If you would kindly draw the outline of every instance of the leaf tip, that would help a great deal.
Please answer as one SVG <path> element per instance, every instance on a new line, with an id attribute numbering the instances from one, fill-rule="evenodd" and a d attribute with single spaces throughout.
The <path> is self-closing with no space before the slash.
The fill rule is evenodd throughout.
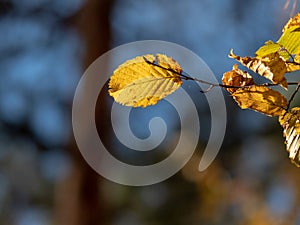
<path id="1" fill-rule="evenodd" d="M 231 48 L 229 53 L 228 56 L 230 58 L 236 59 L 238 56 L 235 55 L 232 48 Z"/>

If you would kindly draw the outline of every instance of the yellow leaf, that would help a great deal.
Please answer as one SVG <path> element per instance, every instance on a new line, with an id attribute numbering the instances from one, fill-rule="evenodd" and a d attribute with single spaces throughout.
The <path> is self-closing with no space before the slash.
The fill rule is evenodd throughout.
<path id="1" fill-rule="evenodd" d="M 289 157 L 293 163 L 295 163 L 299 168 L 300 166 L 300 153 L 299 155 L 300 142 L 299 137 L 300 139 L 300 109 L 299 107 L 295 107 L 290 111 L 279 117 L 279 121 L 284 130 L 283 129 L 283 134 L 286 140 L 286 142 L 285 140 L 287 150 L 289 153 Z"/>
<path id="2" fill-rule="evenodd" d="M 229 57 L 233 58 L 240 62 L 243 65 L 262 76 L 263 76 L 272 81 L 272 82 L 276 84 L 280 84 L 282 87 L 287 88 L 288 86 L 286 79 L 284 75 L 287 71 L 286 65 L 285 62 L 280 56 L 277 52 L 273 53 L 270 54 L 261 59 L 249 57 L 241 57 L 234 54 L 232 50 L 230 51 Z"/>
<path id="3" fill-rule="evenodd" d="M 278 43 L 291 55 L 296 54 L 300 54 L 300 26 L 293 26 L 289 28 L 282 34 L 282 35 L 277 42 Z"/>
<path id="4" fill-rule="evenodd" d="M 294 17 L 290 19 L 284 27 L 282 31 L 283 32 L 284 32 L 290 28 L 294 26 L 296 26 L 300 27 L 300 13 L 298 13 L 298 14 L 294 16 Z"/>
<path id="5" fill-rule="evenodd" d="M 237 64 L 235 64 L 232 70 L 227 72 L 223 74 L 222 82 L 224 85 L 233 86 L 246 86 L 253 85 L 254 83 L 253 79 L 250 74 L 246 72 L 239 69 Z M 231 93 L 235 92 L 238 89 L 236 88 L 226 88 L 227 91 Z"/>
<path id="6" fill-rule="evenodd" d="M 234 99 L 239 105 L 243 109 L 249 108 L 253 110 L 257 111 L 270 116 L 279 116 L 283 114 L 286 110 L 288 103 L 285 97 L 280 93 L 267 87 L 263 86 L 257 86 L 253 86 L 239 89 L 235 91 L 232 95 Z"/>
<path id="7" fill-rule="evenodd" d="M 277 42 L 279 44 L 287 50 L 287 51 L 290 55 L 295 54 L 300 54 L 300 13 L 297 14 L 297 15 L 290 19 L 284 27 L 282 31 L 284 32 Z"/>
<path id="8" fill-rule="evenodd" d="M 266 44 L 262 46 L 256 51 L 255 55 L 257 59 L 262 59 L 272 53 L 274 53 L 278 52 L 279 55 L 285 60 L 289 59 L 290 58 L 290 54 L 278 43 L 274 43 L 274 42 L 270 40 L 264 43 Z"/>
<path id="9" fill-rule="evenodd" d="M 278 43 L 284 47 L 290 55 L 293 54 L 300 54 L 300 13 L 297 14 L 297 15 L 290 19 L 284 27 L 283 29 L 283 33 L 282 35 L 277 42 Z"/>
<path id="10" fill-rule="evenodd" d="M 300 55 L 296 55 L 294 58 L 293 62 L 289 61 L 286 61 L 287 68 L 287 72 L 291 72 L 295 71 L 300 70 Z"/>
<path id="11" fill-rule="evenodd" d="M 180 77 L 181 69 L 180 65 L 173 59 L 165 55 L 157 54 L 156 56 L 152 55 L 139 56 L 133 59 L 129 60 L 122 64 L 116 69 L 111 77 L 109 84 L 109 94 L 113 97 L 115 101 L 126 106 L 143 107 L 156 104 L 160 100 L 173 92 L 181 86 L 182 82 Z"/>

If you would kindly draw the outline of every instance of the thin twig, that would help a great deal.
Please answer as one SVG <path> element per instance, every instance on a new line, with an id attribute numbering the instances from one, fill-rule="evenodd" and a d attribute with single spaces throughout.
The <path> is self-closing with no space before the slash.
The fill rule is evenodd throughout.
<path id="1" fill-rule="evenodd" d="M 206 93 L 210 91 L 210 90 L 215 86 L 211 85 L 205 90 L 200 90 L 201 93 Z"/>
<path id="2" fill-rule="evenodd" d="M 178 72 L 171 68 L 167 68 L 160 65 L 155 61 L 153 62 L 149 61 L 144 55 L 143 57 L 144 59 L 147 63 L 155 66 L 165 70 L 168 71 L 169 71 L 178 75 L 183 79 L 186 80 L 191 80 L 206 84 L 210 85 L 214 87 L 216 86 L 220 86 L 220 84 L 217 84 L 206 81 L 196 78 L 190 76 L 190 75 L 183 71 L 179 72 Z"/>
<path id="3" fill-rule="evenodd" d="M 240 86 L 232 85 L 227 85 L 219 83 L 213 83 L 203 80 L 190 76 L 189 74 L 183 71 L 179 72 L 178 72 L 171 68 L 167 68 L 160 65 L 155 61 L 153 62 L 149 61 L 146 57 L 143 56 L 144 59 L 147 63 L 160 68 L 178 75 L 183 79 L 186 80 L 190 80 L 205 84 L 209 85 L 209 87 L 205 90 L 201 90 L 202 93 L 204 93 L 208 92 L 214 88 L 214 87 L 231 88 L 247 88 L 253 86 L 253 85 Z M 268 87 L 277 86 L 281 84 L 269 83 L 262 83 L 264 84 L 259 84 L 255 86 L 264 86 Z M 288 82 L 288 85 L 297 85 L 298 89 L 299 89 L 300 82 Z M 294 96 L 296 94 L 295 92 Z"/>
<path id="4" fill-rule="evenodd" d="M 288 102 L 287 110 L 288 109 L 289 109 L 291 104 L 294 99 L 295 96 L 299 90 L 300 86 L 300 83 L 298 83 L 295 90 L 292 95 Z"/>

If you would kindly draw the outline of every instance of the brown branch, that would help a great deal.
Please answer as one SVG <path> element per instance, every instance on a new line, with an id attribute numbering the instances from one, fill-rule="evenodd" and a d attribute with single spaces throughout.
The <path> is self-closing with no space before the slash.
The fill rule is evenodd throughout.
<path id="1" fill-rule="evenodd" d="M 230 88 L 247 88 L 253 86 L 253 85 L 238 86 L 234 85 L 227 85 L 219 83 L 214 83 L 199 79 L 191 76 L 187 73 L 183 71 L 179 72 L 176 71 L 171 68 L 167 68 L 160 65 L 155 61 L 153 62 L 149 61 L 146 57 L 143 56 L 144 59 L 147 63 L 173 73 L 179 75 L 182 79 L 186 80 L 190 80 L 205 84 L 209 85 L 208 89 L 205 90 L 200 92 L 205 93 L 209 91 L 215 87 Z M 264 83 L 262 84 L 256 84 L 256 86 L 264 86 L 269 87 L 274 86 L 278 86 L 281 84 L 269 83 Z M 288 85 L 300 85 L 300 82 L 288 82 Z M 294 96 L 296 94 L 295 92 Z"/>
<path id="2" fill-rule="evenodd" d="M 295 96 L 299 90 L 300 88 L 300 83 L 298 83 L 295 90 L 292 95 L 288 102 L 288 107 L 287 107 L 289 110 L 292 101 L 293 101 Z"/>

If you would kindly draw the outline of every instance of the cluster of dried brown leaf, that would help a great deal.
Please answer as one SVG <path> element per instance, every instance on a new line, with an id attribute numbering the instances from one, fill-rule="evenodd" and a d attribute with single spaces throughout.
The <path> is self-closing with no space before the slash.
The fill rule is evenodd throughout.
<path id="1" fill-rule="evenodd" d="M 298 90 L 300 85 L 299 82 L 293 96 L 288 100 L 279 92 L 270 88 L 270 86 L 279 85 L 287 90 L 289 84 L 285 76 L 287 73 L 300 70 L 300 14 L 297 14 L 294 18 L 290 19 L 283 29 L 283 34 L 276 43 L 269 41 L 263 46 L 257 50 L 255 57 L 244 57 L 236 56 L 231 50 L 229 57 L 233 58 L 252 71 L 270 80 L 273 83 L 261 84 L 255 84 L 254 80 L 248 72 L 239 69 L 236 63 L 232 70 L 224 74 L 222 81 L 227 90 L 242 109 L 248 108 L 270 116 L 279 116 L 279 121 L 283 128 L 288 152 L 291 159 L 296 165 L 300 166 L 300 117 L 300 108 L 289 109 L 290 104 Z M 228 86 L 239 87 L 237 88 L 228 88 Z"/>

